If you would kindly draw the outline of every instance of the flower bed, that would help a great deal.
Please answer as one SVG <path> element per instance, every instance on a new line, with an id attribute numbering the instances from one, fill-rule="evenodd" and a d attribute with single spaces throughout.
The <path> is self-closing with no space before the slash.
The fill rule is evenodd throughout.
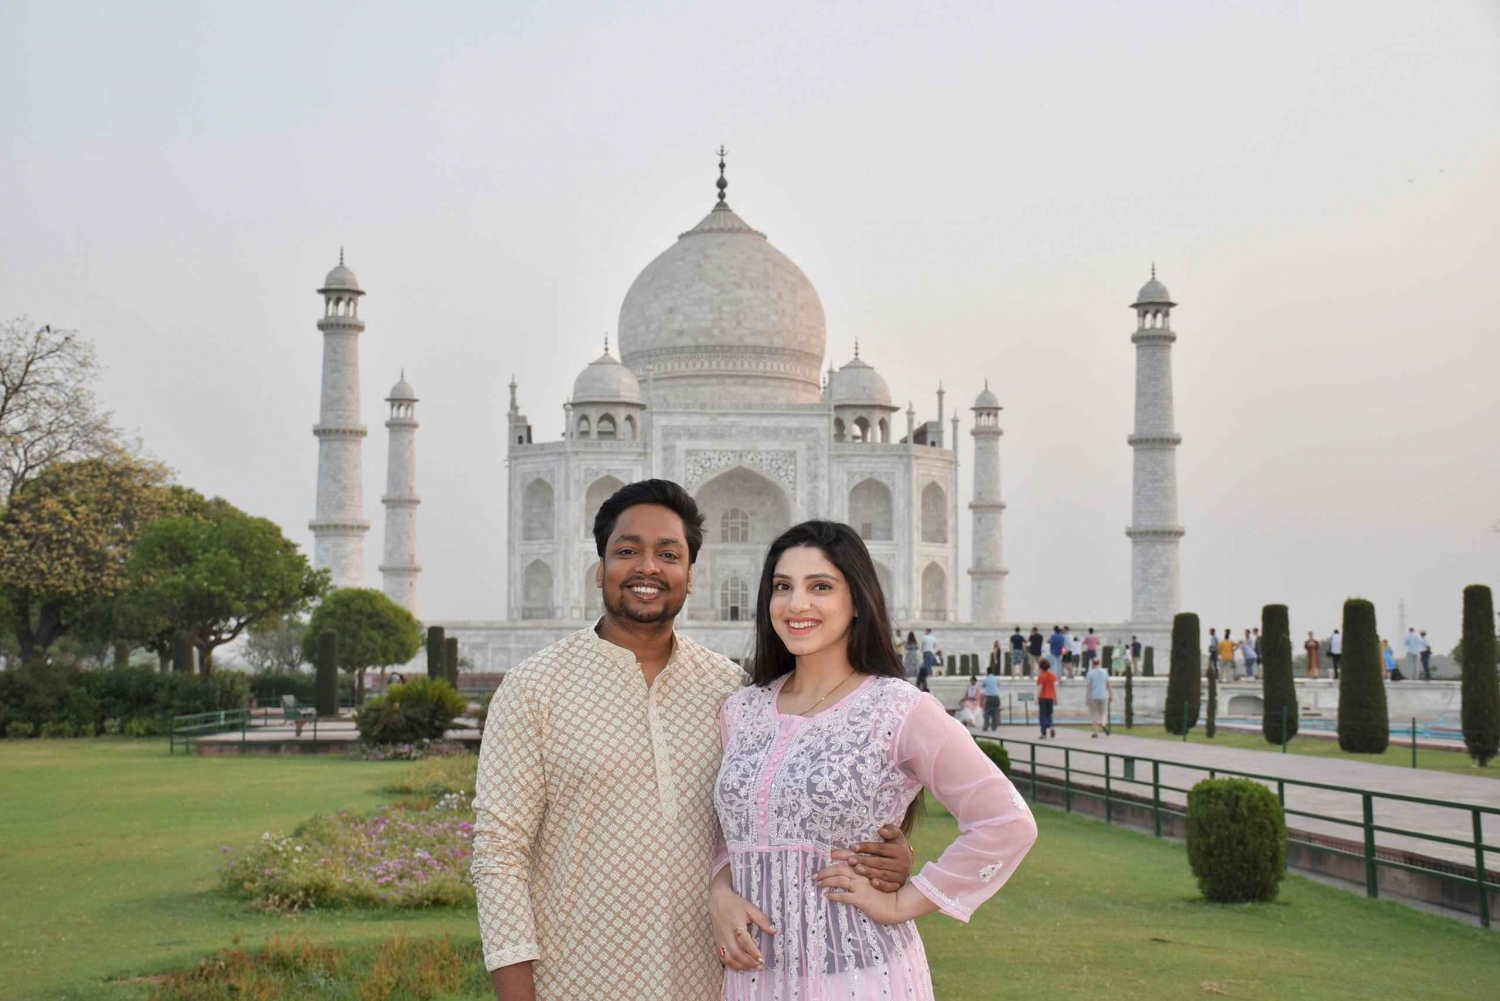
<path id="1" fill-rule="evenodd" d="M 315 817 L 286 837 L 269 833 L 242 855 L 230 858 L 220 872 L 222 890 L 250 900 L 256 908 L 284 911 L 321 907 L 356 906 L 391 908 L 415 908 L 474 903 L 474 893 L 469 871 L 472 852 L 473 827 L 467 794 L 450 793 L 437 800 L 409 801 L 368 814 L 348 812 Z"/>
<path id="2" fill-rule="evenodd" d="M 475 787 L 478 758 L 476 754 L 465 753 L 457 755 L 431 756 L 418 761 L 409 766 L 400 781 L 391 787 L 392 792 L 407 794 L 422 794 L 438 797 L 451 793 L 459 793 L 471 798 Z"/>

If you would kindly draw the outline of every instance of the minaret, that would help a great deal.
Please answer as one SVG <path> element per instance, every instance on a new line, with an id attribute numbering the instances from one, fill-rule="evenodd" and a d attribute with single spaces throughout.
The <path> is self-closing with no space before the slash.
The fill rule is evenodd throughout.
<path id="1" fill-rule="evenodd" d="M 421 568 L 416 559 L 417 507 L 421 503 L 416 491 L 416 431 L 415 404 L 419 401 L 403 373 L 386 400 L 390 405 L 390 416 L 385 425 L 389 432 L 387 486 L 382 501 L 385 508 L 385 534 L 384 557 L 380 568 L 385 596 L 417 615 L 416 584 Z"/>
<path id="2" fill-rule="evenodd" d="M 1132 539 L 1131 622 L 1138 630 L 1156 627 L 1168 631 L 1181 603 L 1179 548 L 1185 530 L 1178 522 L 1175 452 L 1182 438 L 1174 429 L 1171 363 L 1171 347 L 1176 337 L 1169 324 L 1173 303 L 1165 286 L 1156 280 L 1154 264 L 1150 281 L 1141 288 L 1133 307 L 1139 323 L 1132 339 L 1137 348 L 1135 430 L 1127 439 L 1134 452 L 1132 522 L 1126 533 Z"/>
<path id="3" fill-rule="evenodd" d="M 934 444 L 939 448 L 943 447 L 943 420 L 944 400 L 945 392 L 940 381 L 937 391 L 937 416 L 935 433 L 937 440 Z"/>
<path id="4" fill-rule="evenodd" d="M 325 316 L 317 323 L 324 336 L 320 415 L 319 423 L 313 429 L 320 446 L 315 518 L 309 524 L 315 536 L 313 566 L 330 570 L 333 587 L 363 587 L 363 543 L 370 526 L 363 516 L 361 449 L 367 430 L 360 422 L 358 339 L 365 325 L 358 315 L 359 298 L 364 294 L 353 272 L 344 265 L 342 249 L 338 266 L 329 272 L 320 291 L 325 300 Z"/>
<path id="5" fill-rule="evenodd" d="M 1000 440 L 1003 433 L 999 423 L 1000 404 L 985 380 L 985 387 L 973 406 L 974 469 L 973 498 L 969 506 L 972 516 L 971 593 L 971 619 L 977 625 L 999 626 L 1005 618 L 1005 579 L 1008 571 L 1003 564 L 1002 512 L 1006 506 L 1001 499 Z"/>

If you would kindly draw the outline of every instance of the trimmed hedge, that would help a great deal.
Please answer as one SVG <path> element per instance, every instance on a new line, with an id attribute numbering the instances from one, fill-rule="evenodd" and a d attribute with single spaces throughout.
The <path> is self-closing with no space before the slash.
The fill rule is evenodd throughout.
<path id="1" fill-rule="evenodd" d="M 1164 709 L 1164 727 L 1170 733 L 1181 735 L 1197 724 L 1201 695 L 1201 679 L 1199 658 L 1200 640 L 1200 623 L 1197 614 L 1184 612 L 1176 615 L 1174 619 L 1168 683 Z"/>
<path id="2" fill-rule="evenodd" d="M 1280 745 L 1296 736 L 1299 728 L 1299 706 L 1294 682 L 1293 657 L 1289 625 L 1289 613 L 1286 605 L 1273 604 L 1262 607 L 1262 679 L 1263 713 L 1262 728 L 1265 739 L 1272 744 Z M 1286 717 L 1286 733 L 1282 727 L 1283 709 Z"/>
<path id="3" fill-rule="evenodd" d="M 455 637 L 447 637 L 444 646 L 445 655 L 444 659 L 445 679 L 456 691 L 458 685 L 459 665 L 459 640 Z"/>
<path id="4" fill-rule="evenodd" d="M 369 700 L 355 712 L 355 722 L 362 739 L 372 744 L 393 744 L 416 743 L 440 739 L 456 719 L 467 710 L 466 702 L 447 681 L 419 677 L 407 682 L 391 685 L 385 693 Z"/>
<path id="5" fill-rule="evenodd" d="M 1466 748 L 1477 765 L 1485 766 L 1500 753 L 1500 677 L 1497 673 L 1497 659 L 1493 597 L 1489 586 L 1472 585 L 1465 588 L 1463 595 L 1463 617 L 1461 683 L 1461 721 Z"/>
<path id="6" fill-rule="evenodd" d="M 1374 605 L 1365 599 L 1348 599 L 1345 604 L 1343 617 L 1344 643 L 1340 681 L 1338 716 L 1338 736 L 1341 749 L 1351 753 L 1383 754 L 1389 743 L 1389 721 L 1382 652 L 1380 646 Z"/>
<path id="7" fill-rule="evenodd" d="M 976 739 L 976 743 L 987 757 L 996 764 L 1008 778 L 1011 773 L 1011 761 L 1007 751 L 1000 743 L 990 740 L 980 740 Z"/>
<path id="8" fill-rule="evenodd" d="M 1142 673 L 1142 677 L 1154 677 L 1154 647 L 1148 646 L 1144 648 L 1143 658 Z"/>
<path id="9" fill-rule="evenodd" d="M 428 628 L 426 648 L 427 673 L 430 678 L 443 679 L 447 677 L 445 662 L 445 631 L 443 626 L 432 626 Z"/>
<path id="10" fill-rule="evenodd" d="M 163 730 L 172 716 L 220 710 L 247 708 L 250 702 L 250 683 L 246 675 L 236 671 L 217 671 L 204 677 L 177 673 L 162 674 L 147 665 L 88 670 L 61 664 L 34 662 L 0 672 L 0 727 L 12 735 L 90 736 L 110 732 L 133 734 Z M 134 720 L 150 720 L 150 724 L 132 727 Z M 30 728 L 16 731 L 18 723 Z"/>
<path id="11" fill-rule="evenodd" d="M 1186 840 L 1190 866 L 1205 900 L 1212 903 L 1268 902 L 1275 899 L 1286 870 L 1288 840 L 1283 809 L 1271 789 L 1251 780 L 1234 778 L 1200 780 L 1189 792 L 1186 816 Z"/>
<path id="12" fill-rule="evenodd" d="M 1133 728 L 1133 666 L 1127 662 L 1124 681 L 1125 695 L 1124 724 L 1127 730 Z"/>
<path id="13" fill-rule="evenodd" d="M 1208 670 L 1207 679 L 1205 734 L 1207 738 L 1212 739 L 1216 736 L 1217 696 L 1217 670 Z"/>

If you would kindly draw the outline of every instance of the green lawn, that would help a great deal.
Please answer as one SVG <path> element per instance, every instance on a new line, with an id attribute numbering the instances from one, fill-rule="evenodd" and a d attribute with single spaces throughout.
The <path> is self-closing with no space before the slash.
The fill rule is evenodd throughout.
<path id="1" fill-rule="evenodd" d="M 1321 757 L 1341 758 L 1410 769 L 1412 764 L 1410 744 L 1401 732 L 1393 729 L 1390 744 L 1383 755 L 1353 754 L 1343 751 L 1336 740 L 1311 737 L 1294 738 L 1288 745 L 1288 753 Z M 1474 776 L 1500 779 L 1500 760 L 1492 761 L 1488 767 L 1480 768 L 1463 752 L 1418 747 L 1417 765 L 1421 768 Z M 1260 733 L 1219 729 L 1212 740 L 1206 737 L 1201 720 L 1190 732 L 1188 742 L 1281 753 L 1281 746 L 1268 743 Z M 1176 741 L 1182 741 L 1181 735 L 1167 733 L 1161 725 L 1140 725 L 1127 729 L 1117 722 L 1113 732 L 1122 735 Z"/>
<path id="2" fill-rule="evenodd" d="M 141 984 L 108 984 L 108 980 L 184 967 L 240 937 L 248 948 L 276 934 L 299 934 L 338 945 L 369 944 L 402 932 L 418 939 L 451 932 L 457 944 L 474 942 L 476 921 L 467 908 L 397 917 L 360 911 L 287 917 L 259 914 L 213 892 L 221 845 L 239 846 L 266 830 L 287 830 L 317 810 L 377 805 L 404 765 L 303 757 L 169 758 L 158 742 L 96 741 L 0 741 L 0 949 L 6 972 L 0 994 L 9 999 L 141 999 L 149 993 Z M 1041 840 L 1018 874 L 967 926 L 936 915 L 922 924 L 941 999 L 973 1001 L 1000 996 L 1038 1001 L 1085 996 L 1150 999 L 1215 996 L 1288 999 L 1485 997 L 1500 980 L 1500 935 L 1292 877 L 1275 905 L 1223 907 L 1199 903 L 1181 846 L 1040 807 Z M 937 809 L 920 827 L 916 845 L 923 856 L 938 852 L 956 832 L 951 819 Z"/>

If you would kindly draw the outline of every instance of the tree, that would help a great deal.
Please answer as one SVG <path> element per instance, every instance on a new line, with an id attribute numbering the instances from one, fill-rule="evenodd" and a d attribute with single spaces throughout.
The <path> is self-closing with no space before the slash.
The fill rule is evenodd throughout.
<path id="1" fill-rule="evenodd" d="M 298 615 L 265 620 L 249 627 L 245 653 L 246 661 L 252 669 L 262 673 L 277 672 L 295 672 L 303 663 L 302 640 L 307 622 Z"/>
<path id="2" fill-rule="evenodd" d="M 1497 659 L 1492 591 L 1485 585 L 1471 585 L 1464 589 L 1463 616 L 1461 690 L 1461 720 L 1466 748 L 1477 765 L 1485 766 L 1500 753 L 1500 677 L 1497 673 Z"/>
<path id="3" fill-rule="evenodd" d="M 29 481 L 55 464 L 105 456 L 116 450 L 116 433 L 108 414 L 98 410 L 92 389 L 99 372 L 92 344 L 74 332 L 55 330 L 49 326 L 36 327 L 24 317 L 0 323 L 0 494 L 9 504 Z"/>
<path id="4" fill-rule="evenodd" d="M 168 472 L 159 464 L 113 452 L 105 457 L 55 464 L 19 487 L 0 519 L 0 587 L 7 616 L 6 625 L 15 635 L 23 661 L 42 655 L 63 633 L 97 612 L 98 604 L 115 598 L 127 584 L 131 549 L 147 525 L 172 509 L 173 495 L 162 487 Z"/>
<path id="5" fill-rule="evenodd" d="M 1208 739 L 1212 739 L 1216 736 L 1217 702 L 1217 671 L 1210 669 L 1207 673 L 1207 699 L 1205 725 L 1205 735 Z"/>
<path id="6" fill-rule="evenodd" d="M 1343 617 L 1344 647 L 1340 680 L 1338 716 L 1338 736 L 1341 749 L 1353 753 L 1383 754 L 1389 744 L 1389 723 L 1382 654 L 1378 637 L 1375 608 L 1371 602 L 1361 599 L 1350 599 L 1345 602 Z"/>
<path id="7" fill-rule="evenodd" d="M 1286 605 L 1274 604 L 1262 607 L 1262 638 L 1263 735 L 1269 743 L 1281 745 L 1296 735 L 1299 727 L 1299 708 L 1295 684 L 1288 609 Z M 1287 722 L 1283 733 L 1283 713 Z"/>
<path id="8" fill-rule="evenodd" d="M 1201 700 L 1200 647 L 1200 623 L 1196 613 L 1179 613 L 1174 618 L 1167 691 L 1164 708 L 1164 727 L 1169 732 L 1180 736 L 1196 724 Z"/>
<path id="9" fill-rule="evenodd" d="M 327 590 L 327 571 L 313 570 L 295 543 L 285 538 L 276 523 L 247 515 L 223 499 L 213 498 L 199 511 L 165 517 L 149 525 L 138 540 L 130 563 L 132 600 L 146 618 L 167 623 L 197 649 L 202 672 L 211 672 L 214 650 L 258 623 L 298 614 Z"/>
<path id="10" fill-rule="evenodd" d="M 407 663 L 416 655 L 422 641 L 421 625 L 406 609 L 395 603 L 378 590 L 345 587 L 331 592 L 313 612 L 304 634 L 303 653 L 305 659 L 316 660 L 319 634 L 326 630 L 337 631 L 339 667 L 354 673 L 356 680 L 356 703 L 363 703 L 365 670 L 373 667 L 382 668 Z"/>

